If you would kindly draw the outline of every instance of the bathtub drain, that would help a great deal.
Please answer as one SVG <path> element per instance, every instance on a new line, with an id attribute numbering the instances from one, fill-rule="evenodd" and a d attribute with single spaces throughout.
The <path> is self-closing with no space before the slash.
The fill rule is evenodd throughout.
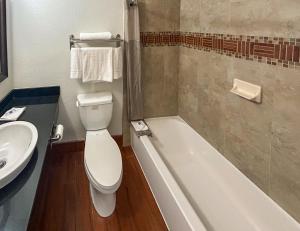
<path id="1" fill-rule="evenodd" d="M 6 160 L 0 160 L 0 169 L 2 169 L 6 164 L 7 163 Z"/>

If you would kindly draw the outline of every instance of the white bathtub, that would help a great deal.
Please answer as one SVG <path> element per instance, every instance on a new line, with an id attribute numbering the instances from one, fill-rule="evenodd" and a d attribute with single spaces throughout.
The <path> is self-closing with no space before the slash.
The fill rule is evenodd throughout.
<path id="1" fill-rule="evenodd" d="M 165 117 L 146 120 L 153 134 L 153 138 L 145 136 L 138 138 L 132 130 L 131 135 L 132 146 L 167 225 L 170 230 L 175 231 L 201 230 L 226 231 L 296 231 L 300 230 L 300 225 L 226 159 L 179 117 Z"/>

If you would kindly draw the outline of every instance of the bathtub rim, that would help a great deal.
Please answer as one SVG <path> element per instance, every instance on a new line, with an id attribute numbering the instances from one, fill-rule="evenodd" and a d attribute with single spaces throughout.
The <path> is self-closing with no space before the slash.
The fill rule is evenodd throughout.
<path id="1" fill-rule="evenodd" d="M 152 121 L 166 119 L 175 119 L 180 122 L 189 127 L 190 128 L 192 133 L 203 140 L 203 142 L 211 147 L 215 151 L 220 154 L 220 157 L 224 160 L 236 170 L 243 176 L 245 181 L 247 182 L 248 186 L 255 187 L 252 189 L 256 191 L 256 193 L 260 193 L 260 196 L 274 207 L 278 212 L 290 222 L 291 226 L 295 227 L 300 228 L 300 223 L 291 215 L 279 204 L 272 198 L 267 194 L 243 173 L 230 161 L 211 144 L 203 137 L 187 122 L 181 117 L 179 115 L 175 116 L 166 116 L 149 118 L 145 119 L 146 123 L 149 121 Z M 165 163 L 164 162 L 156 148 L 149 138 L 150 137 L 147 137 L 159 156 L 165 165 Z M 172 176 L 173 179 L 178 186 L 180 188 L 180 187 L 176 182 L 175 178 Z M 194 211 L 195 211 L 193 207 L 189 201 L 188 202 Z M 151 131 L 151 124 L 150 126 L 148 125 Z M 201 220 L 197 213 L 196 214 L 199 218 Z M 170 171 L 168 170 L 171 175 L 172 175 Z M 181 189 L 180 189 L 182 193 L 184 194 Z"/>
<path id="2" fill-rule="evenodd" d="M 200 218 L 195 211 L 178 184 L 158 152 L 151 141 L 148 136 L 140 136 L 139 140 L 145 149 L 148 153 L 151 160 L 155 166 L 164 183 L 168 189 L 186 222 L 193 231 L 207 231 L 206 227 L 202 222 Z M 136 151 L 132 145 L 133 150 L 138 161 L 141 167 L 148 184 L 157 204 L 165 222 L 168 227 L 168 222 L 157 199 L 155 194 L 145 172 L 142 164 L 137 156 Z"/>

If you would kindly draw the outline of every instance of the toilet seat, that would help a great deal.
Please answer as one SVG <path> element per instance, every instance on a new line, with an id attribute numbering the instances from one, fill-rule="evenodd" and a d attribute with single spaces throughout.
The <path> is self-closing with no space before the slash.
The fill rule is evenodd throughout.
<path id="1" fill-rule="evenodd" d="M 86 140 L 84 156 L 85 167 L 87 175 L 90 181 L 96 189 L 104 193 L 108 193 L 115 192 L 121 184 L 122 176 L 122 159 L 120 150 L 117 144 L 106 129 L 102 130 L 96 131 L 88 131 L 86 135 Z"/>

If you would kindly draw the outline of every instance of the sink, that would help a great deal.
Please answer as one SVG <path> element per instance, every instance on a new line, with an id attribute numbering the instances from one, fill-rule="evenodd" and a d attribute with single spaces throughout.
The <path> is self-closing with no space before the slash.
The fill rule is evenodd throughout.
<path id="1" fill-rule="evenodd" d="M 38 133 L 36 127 L 32 124 L 28 122 L 19 121 L 15 122 L 6 123 L 0 126 L 0 189 L 7 185 L 17 177 L 23 170 L 26 166 L 30 160 L 38 140 Z"/>

